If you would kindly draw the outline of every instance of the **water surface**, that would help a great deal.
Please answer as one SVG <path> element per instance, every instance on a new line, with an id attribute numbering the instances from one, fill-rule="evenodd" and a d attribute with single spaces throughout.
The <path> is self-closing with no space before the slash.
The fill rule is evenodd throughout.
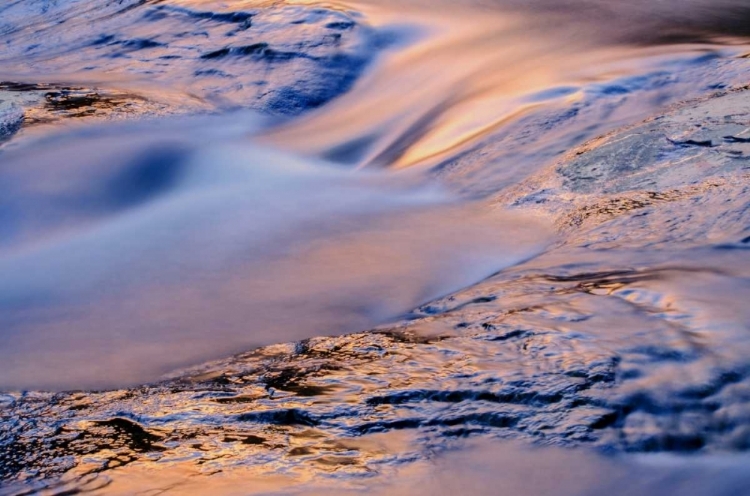
<path id="1" fill-rule="evenodd" d="M 67 1 L 15 0 L 0 7 L 0 389 L 0 474 L 9 493 L 39 490 L 126 493 L 141 490 L 184 492 L 449 492 L 452 486 L 490 494 L 499 484 L 532 494 L 626 493 L 624 481 L 638 480 L 642 493 L 733 494 L 746 483 L 742 468 L 750 441 L 748 426 L 748 282 L 750 115 L 747 93 L 749 8 L 740 1 L 607 2 L 603 0 L 328 3 L 186 0 Z"/>

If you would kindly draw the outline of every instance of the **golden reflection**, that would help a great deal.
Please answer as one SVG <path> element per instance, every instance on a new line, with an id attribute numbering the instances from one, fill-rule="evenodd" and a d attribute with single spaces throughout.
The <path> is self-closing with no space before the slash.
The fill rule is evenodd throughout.
<path id="1" fill-rule="evenodd" d="M 608 35 L 582 18 L 541 10 L 532 13 L 500 3 L 494 9 L 480 3 L 431 8 L 416 2 L 391 11 L 387 5 L 361 2 L 352 4 L 365 13 L 368 21 L 378 28 L 399 30 L 392 27 L 412 24 L 420 35 L 401 42 L 381 56 L 374 69 L 357 83 L 353 91 L 328 105 L 325 110 L 266 134 L 265 139 L 274 144 L 309 153 L 335 157 L 342 143 L 358 150 L 344 159 L 360 166 L 401 168 L 419 164 L 434 165 L 450 152 L 454 155 L 474 141 L 545 103 L 574 103 L 581 96 L 560 91 L 564 96 L 555 98 L 554 90 L 658 69 L 668 58 L 691 53 L 689 47 L 668 45 L 646 48 L 623 42 L 629 30 L 638 31 L 641 27 L 610 22 L 612 30 Z M 633 109 L 633 115 L 645 115 L 650 109 Z M 548 95 L 533 103 L 536 94 Z M 705 50 L 705 46 L 695 46 L 696 53 Z"/>

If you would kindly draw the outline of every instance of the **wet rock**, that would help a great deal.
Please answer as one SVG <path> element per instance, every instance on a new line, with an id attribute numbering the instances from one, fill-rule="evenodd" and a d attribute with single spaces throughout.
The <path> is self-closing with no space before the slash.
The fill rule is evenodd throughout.
<path id="1" fill-rule="evenodd" d="M 637 190 L 663 191 L 741 170 L 747 165 L 735 159 L 745 157 L 745 151 L 733 146 L 741 142 L 750 127 L 750 104 L 744 91 L 729 93 L 720 98 L 714 98 L 703 104 L 683 106 L 670 113 L 623 131 L 618 131 L 582 147 L 569 159 L 565 159 L 556 171 L 563 177 L 563 186 L 568 190 L 579 193 L 618 193 Z"/>

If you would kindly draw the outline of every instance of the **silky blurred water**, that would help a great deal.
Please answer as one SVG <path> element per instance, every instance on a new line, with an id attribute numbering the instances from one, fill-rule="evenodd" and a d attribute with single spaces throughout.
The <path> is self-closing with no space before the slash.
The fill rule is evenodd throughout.
<path id="1" fill-rule="evenodd" d="M 747 99 L 750 7 L 735 0 L 612 1 L 282 2 L 191 0 L 11 0 L 0 7 L 0 385 L 0 472 L 10 494 L 29 491 L 130 493 L 148 490 L 186 493 L 359 492 L 448 493 L 464 486 L 484 495 L 506 486 L 511 494 L 629 494 L 622 481 L 640 479 L 639 493 L 738 494 L 746 481 L 741 469 L 750 440 L 748 425 L 748 285 L 750 106 Z M 528 445 L 557 446 L 528 452 Z"/>

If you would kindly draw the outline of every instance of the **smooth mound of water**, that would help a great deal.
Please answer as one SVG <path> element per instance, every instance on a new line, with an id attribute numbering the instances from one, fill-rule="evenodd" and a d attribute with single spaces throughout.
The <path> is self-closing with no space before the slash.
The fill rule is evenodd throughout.
<path id="1" fill-rule="evenodd" d="M 0 174 L 4 190 L 0 263 L 0 319 L 3 328 L 0 361 L 0 384 L 5 388 L 85 388 L 124 385 L 153 380 L 173 368 L 271 343 L 364 329 L 404 313 L 424 302 L 478 280 L 539 251 L 549 234 L 542 224 L 529 231 L 529 220 L 489 213 L 477 206 L 452 204 L 446 194 L 375 173 L 361 174 L 320 163 L 297 159 L 238 141 L 197 146 L 204 121 L 189 125 L 157 124 L 172 128 L 167 139 L 155 131 L 113 129 L 97 136 L 81 135 L 5 156 Z"/>

